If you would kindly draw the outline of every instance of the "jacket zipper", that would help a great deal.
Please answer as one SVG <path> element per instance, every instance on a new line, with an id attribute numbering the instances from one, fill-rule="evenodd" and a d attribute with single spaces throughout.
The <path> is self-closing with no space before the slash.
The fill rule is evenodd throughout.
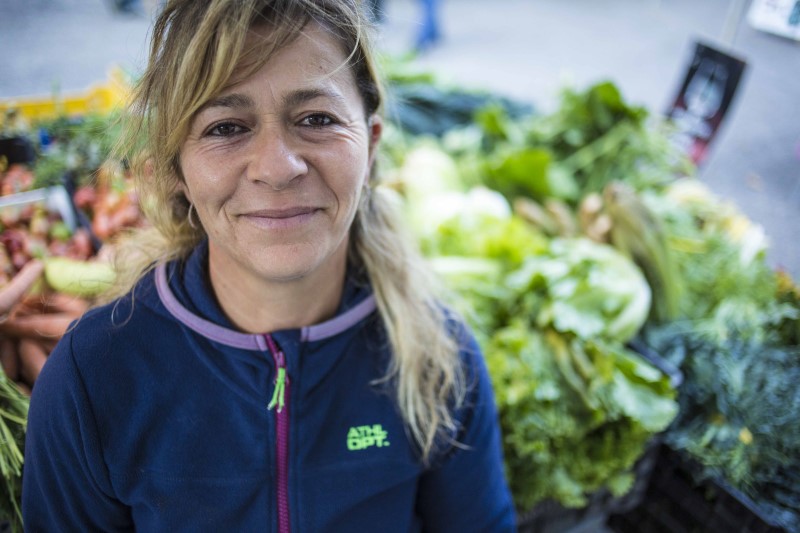
<path id="1" fill-rule="evenodd" d="M 273 395 L 268 407 L 269 411 L 278 406 L 275 412 L 277 432 L 276 443 L 278 529 L 280 533 L 290 533 L 290 521 L 288 497 L 289 442 L 289 377 L 286 371 L 286 362 L 284 353 L 280 350 L 271 335 L 267 334 L 265 339 L 275 363 L 277 371 Z"/>

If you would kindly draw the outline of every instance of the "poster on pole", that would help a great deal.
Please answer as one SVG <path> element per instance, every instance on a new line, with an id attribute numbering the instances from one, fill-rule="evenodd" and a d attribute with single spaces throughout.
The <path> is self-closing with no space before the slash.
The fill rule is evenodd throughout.
<path id="1" fill-rule="evenodd" d="M 800 0 L 754 0 L 748 14 L 748 20 L 751 26 L 758 30 L 800 41 Z"/>
<path id="2" fill-rule="evenodd" d="M 696 42 L 694 52 L 676 96 L 666 114 L 676 127 L 674 142 L 699 166 L 706 159 L 709 145 L 717 133 L 724 118 L 732 103 L 746 66 L 745 61 L 704 43 Z"/>

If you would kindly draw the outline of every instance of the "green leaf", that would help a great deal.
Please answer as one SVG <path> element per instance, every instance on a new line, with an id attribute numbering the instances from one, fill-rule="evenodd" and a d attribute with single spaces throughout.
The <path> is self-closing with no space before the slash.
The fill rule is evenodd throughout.
<path id="1" fill-rule="evenodd" d="M 672 399 L 663 397 L 654 393 L 653 389 L 628 380 L 622 372 L 615 372 L 613 378 L 613 398 L 627 416 L 638 421 L 647 431 L 660 432 L 667 428 L 677 414 L 677 405 Z"/>

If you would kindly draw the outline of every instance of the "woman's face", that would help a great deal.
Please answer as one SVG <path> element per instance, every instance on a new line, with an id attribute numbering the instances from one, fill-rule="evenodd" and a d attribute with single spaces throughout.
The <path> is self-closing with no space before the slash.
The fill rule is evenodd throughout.
<path id="1" fill-rule="evenodd" d="M 339 274 L 344 271 L 349 232 L 368 175 L 381 129 L 378 117 L 367 117 L 350 68 L 340 68 L 346 59 L 335 39 L 322 28 L 310 23 L 299 38 L 275 54 L 260 70 L 207 103 L 194 119 L 180 155 L 185 191 L 209 237 L 211 270 L 233 280 L 289 281 L 311 275 Z"/>

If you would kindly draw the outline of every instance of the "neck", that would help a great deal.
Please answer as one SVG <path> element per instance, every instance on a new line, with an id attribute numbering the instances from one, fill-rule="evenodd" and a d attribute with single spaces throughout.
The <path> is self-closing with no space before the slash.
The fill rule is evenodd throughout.
<path id="1" fill-rule="evenodd" d="M 269 281 L 258 278 L 226 275 L 220 268 L 215 268 L 215 261 L 209 261 L 211 283 L 222 310 L 235 326 L 246 333 L 263 333 L 287 329 L 295 329 L 319 323 L 333 317 L 339 305 L 344 285 L 346 261 L 342 261 L 325 271 L 287 281 Z"/>

